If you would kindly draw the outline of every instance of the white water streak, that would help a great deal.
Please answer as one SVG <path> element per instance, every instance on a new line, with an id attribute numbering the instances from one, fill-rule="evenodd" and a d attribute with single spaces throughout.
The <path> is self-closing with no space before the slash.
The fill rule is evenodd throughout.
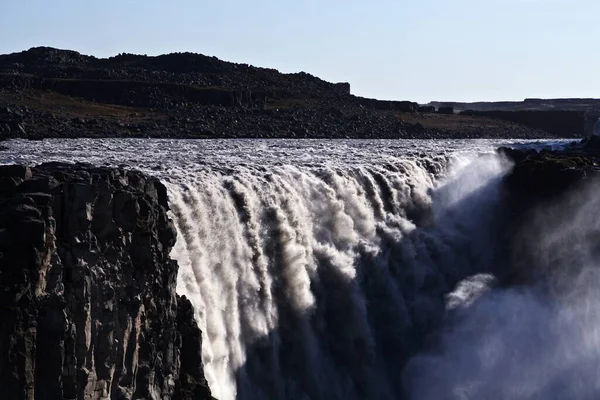
<path id="1" fill-rule="evenodd" d="M 217 170 L 198 174 L 186 181 L 169 184 L 169 192 L 175 221 L 180 238 L 171 255 L 181 263 L 177 290 L 191 299 L 204 334 L 203 358 L 206 375 L 215 397 L 224 400 L 238 398 L 368 398 L 389 399 L 399 397 L 398 370 L 404 361 L 401 353 L 408 351 L 410 332 L 440 313 L 440 297 L 446 289 L 443 272 L 444 264 L 465 261 L 443 257 L 455 243 L 467 248 L 471 237 L 456 230 L 455 219 L 440 228 L 423 228 L 434 223 L 431 192 L 438 189 L 445 207 L 452 207 L 468 198 L 505 168 L 495 157 L 482 160 L 476 174 L 463 173 L 446 186 L 437 179 L 444 175 L 444 165 L 428 165 L 408 160 L 389 165 L 360 166 L 356 168 L 307 168 L 291 166 L 277 166 L 264 170 L 252 167 L 237 167 L 233 173 L 222 173 Z M 467 271 L 474 266 L 452 264 L 453 269 Z M 444 216 L 443 208 L 436 209 L 437 218 Z"/>

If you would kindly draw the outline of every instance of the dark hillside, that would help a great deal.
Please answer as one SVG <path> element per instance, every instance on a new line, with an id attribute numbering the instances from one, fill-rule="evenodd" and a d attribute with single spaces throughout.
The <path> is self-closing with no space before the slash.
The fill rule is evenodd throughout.
<path id="1" fill-rule="evenodd" d="M 73 51 L 38 46 L 26 51 L 0 56 L 0 134 L 2 138 L 103 137 L 243 138 L 320 138 L 440 138 L 507 137 L 533 138 L 565 136 L 565 132 L 549 132 L 502 119 L 475 116 L 467 119 L 451 113 L 434 114 L 435 109 L 407 101 L 387 101 L 353 96 L 349 83 L 330 83 L 304 72 L 285 74 L 272 69 L 228 62 L 200 54 L 176 53 L 152 57 L 132 54 L 122 54 L 104 59 L 83 55 Z"/>

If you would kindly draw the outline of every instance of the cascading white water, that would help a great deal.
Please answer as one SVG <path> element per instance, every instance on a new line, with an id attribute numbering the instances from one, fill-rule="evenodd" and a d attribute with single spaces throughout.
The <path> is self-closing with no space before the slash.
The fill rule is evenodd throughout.
<path id="1" fill-rule="evenodd" d="M 179 261 L 178 291 L 192 300 L 203 335 L 203 358 L 206 376 L 216 399 L 392 399 L 407 396 L 402 370 L 410 357 L 422 347 L 425 338 L 441 321 L 446 306 L 444 297 L 461 279 L 490 270 L 495 258 L 494 247 L 498 180 L 508 165 L 491 151 L 499 144 L 487 141 L 167 141 L 80 140 L 74 141 L 8 142 L 13 151 L 2 162 L 85 161 L 101 165 L 130 165 L 160 177 L 166 183 L 178 237 L 172 256 Z"/>
<path id="2" fill-rule="evenodd" d="M 598 376 L 600 369 L 600 294 L 600 249 L 599 245 L 600 219 L 599 181 L 588 179 L 585 185 L 550 204 L 539 205 L 520 221 L 519 230 L 514 232 L 520 245 L 512 264 L 536 279 L 511 287 L 493 287 L 493 277 L 482 274 L 466 279 L 448 296 L 447 306 L 452 317 L 452 323 L 445 327 L 437 348 L 414 357 L 405 368 L 403 375 L 411 399 L 427 400 L 448 399 L 531 400 L 598 399 L 600 395 Z"/>
<path id="3" fill-rule="evenodd" d="M 499 159 L 488 157 L 461 169 L 451 182 L 439 188 L 438 178 L 445 175 L 444 165 L 437 165 L 437 173 L 431 173 L 419 161 L 409 160 L 386 166 L 377 165 L 340 168 L 283 166 L 267 168 L 242 166 L 226 172 L 210 171 L 168 186 L 179 239 L 172 255 L 181 264 L 177 290 L 192 299 L 204 334 L 203 357 L 205 372 L 215 396 L 220 399 L 305 398 L 340 399 L 363 398 L 392 399 L 401 396 L 400 370 L 420 332 L 426 332 L 443 310 L 443 293 L 448 292 L 455 280 L 486 267 L 485 235 L 478 225 L 496 197 L 475 192 L 504 169 Z M 475 225 L 468 220 L 466 213 L 479 221 Z"/>

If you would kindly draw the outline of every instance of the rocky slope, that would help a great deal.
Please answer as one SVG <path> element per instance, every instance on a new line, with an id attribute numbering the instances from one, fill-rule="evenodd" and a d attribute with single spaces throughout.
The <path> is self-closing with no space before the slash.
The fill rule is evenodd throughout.
<path id="1" fill-rule="evenodd" d="M 411 101 L 385 101 L 352 96 L 349 83 L 330 83 L 306 73 L 284 74 L 275 70 L 227 62 L 199 54 L 181 53 L 152 57 L 124 54 L 105 59 L 82 55 L 77 52 L 40 47 L 17 53 L 0 56 L 0 138 L 105 137 L 246 138 L 425 138 L 508 137 L 533 138 L 552 137 L 551 133 L 509 121 L 484 117 L 463 117 L 452 114 L 435 114 L 432 107 L 421 107 Z"/>
<path id="2" fill-rule="evenodd" d="M 46 164 L 31 168 L 20 166 L 1 166 L 0 174 L 0 390 L 4 399 L 210 399 L 210 391 L 204 378 L 201 360 L 201 333 L 194 320 L 190 301 L 175 294 L 177 263 L 169 258 L 169 252 L 175 242 L 175 230 L 167 216 L 166 190 L 162 184 L 137 172 L 95 168 L 87 165 Z"/>

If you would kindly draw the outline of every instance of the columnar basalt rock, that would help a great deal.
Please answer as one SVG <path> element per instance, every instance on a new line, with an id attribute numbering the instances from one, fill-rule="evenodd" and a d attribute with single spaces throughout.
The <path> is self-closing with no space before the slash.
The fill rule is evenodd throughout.
<path id="1" fill-rule="evenodd" d="M 210 399 L 210 391 L 203 374 L 200 355 L 201 339 L 189 301 L 175 294 L 178 264 L 169 258 L 169 253 L 176 240 L 175 230 L 167 215 L 168 206 L 165 187 L 155 179 L 146 177 L 141 173 L 79 165 L 50 163 L 31 168 L 23 166 L 2 166 L 0 172 L 0 390 L 4 399 Z"/>

